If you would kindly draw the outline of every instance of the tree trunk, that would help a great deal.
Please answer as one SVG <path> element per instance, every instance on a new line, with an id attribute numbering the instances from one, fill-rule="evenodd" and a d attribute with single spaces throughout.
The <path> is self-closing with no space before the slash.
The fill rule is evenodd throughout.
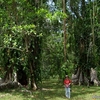
<path id="1" fill-rule="evenodd" d="M 88 87 L 91 83 L 92 82 L 95 84 L 93 85 L 99 86 L 100 84 L 100 82 L 97 77 L 97 74 L 96 69 L 95 71 L 92 67 L 90 70 L 89 72 L 88 70 L 87 74 L 86 71 L 82 70 L 79 68 L 78 69 L 76 74 L 72 74 L 72 83 L 78 85 L 85 85 L 85 83 Z M 88 74 L 90 71 L 90 74 L 89 75 L 91 76 L 88 76 Z"/>
<path id="2" fill-rule="evenodd" d="M 35 80 L 34 73 L 33 65 L 34 65 L 31 61 L 30 63 L 30 67 L 31 77 L 31 81 L 30 79 L 31 83 L 31 87 L 34 91 L 35 89 L 36 91 L 37 87 Z"/>
<path id="3" fill-rule="evenodd" d="M 87 77 L 83 74 L 86 73 L 81 70 L 83 69 L 78 68 L 77 73 L 72 75 L 72 83 L 78 85 L 78 83 L 80 87 L 81 84 L 87 84 L 88 87 L 89 85 L 89 79 L 87 79 Z"/>
<path id="4" fill-rule="evenodd" d="M 64 38 L 64 60 L 66 63 L 66 18 L 64 18 L 63 22 L 63 26 Z M 66 13 L 66 0 L 63 0 L 63 12 Z"/>
<path id="5" fill-rule="evenodd" d="M 13 70 L 11 66 L 9 69 L 8 65 L 5 70 L 5 72 L 6 72 L 3 80 L 5 81 L 3 82 L 13 81 L 13 77 L 12 73 L 13 75 Z"/>
<path id="6" fill-rule="evenodd" d="M 91 68 L 90 74 L 91 80 L 92 83 L 93 81 L 94 85 L 99 86 L 100 84 L 100 82 L 97 77 L 97 71 L 95 69 Z"/>

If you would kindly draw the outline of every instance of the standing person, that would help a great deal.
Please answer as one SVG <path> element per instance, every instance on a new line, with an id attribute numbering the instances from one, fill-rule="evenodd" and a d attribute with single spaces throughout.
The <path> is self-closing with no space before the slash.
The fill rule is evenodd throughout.
<path id="1" fill-rule="evenodd" d="M 65 92 L 65 96 L 68 98 L 70 98 L 70 90 L 71 80 L 70 80 L 68 75 L 66 75 L 66 78 L 64 80 Z"/>

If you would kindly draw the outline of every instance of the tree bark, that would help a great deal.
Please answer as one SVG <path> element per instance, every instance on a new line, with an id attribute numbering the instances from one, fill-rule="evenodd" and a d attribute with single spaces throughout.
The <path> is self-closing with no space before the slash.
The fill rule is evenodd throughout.
<path id="1" fill-rule="evenodd" d="M 66 63 L 66 18 L 64 18 L 63 22 L 63 26 L 64 38 L 64 60 Z M 66 13 L 66 0 L 63 0 L 63 12 Z"/>
<path id="2" fill-rule="evenodd" d="M 100 82 L 97 77 L 97 73 L 95 69 L 91 68 L 89 72 L 88 71 L 86 74 L 86 72 L 78 68 L 77 73 L 76 74 L 72 74 L 72 83 L 75 84 L 76 84 L 80 86 L 80 85 L 84 85 L 87 84 L 85 85 L 90 86 L 91 82 L 95 83 L 94 84 L 94 85 L 99 86 L 100 84 Z M 90 72 L 90 74 L 89 74 L 91 76 L 88 76 L 88 74 L 87 73 L 89 73 Z M 91 79 L 88 79 L 88 77 L 89 77 Z"/>
<path id="3" fill-rule="evenodd" d="M 3 80 L 5 81 L 3 82 L 13 81 L 13 77 L 12 73 L 13 75 L 13 70 L 11 66 L 9 69 L 8 65 L 5 70 L 5 72 L 6 72 Z"/>
<path id="4" fill-rule="evenodd" d="M 100 84 L 100 82 L 97 77 L 97 71 L 95 69 L 91 68 L 90 72 L 91 82 L 94 82 L 94 85 L 99 86 Z"/>
<path id="5" fill-rule="evenodd" d="M 30 79 L 31 83 L 31 87 L 34 91 L 35 89 L 36 91 L 37 87 L 34 77 L 35 79 L 34 75 L 33 64 L 34 63 L 30 62 L 30 67 L 31 77 L 31 81 Z"/>

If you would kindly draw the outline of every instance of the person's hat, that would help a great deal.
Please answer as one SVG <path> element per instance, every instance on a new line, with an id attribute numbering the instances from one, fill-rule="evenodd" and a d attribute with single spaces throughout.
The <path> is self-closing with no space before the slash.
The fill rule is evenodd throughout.
<path id="1" fill-rule="evenodd" d="M 68 77 L 68 75 L 65 76 Z"/>

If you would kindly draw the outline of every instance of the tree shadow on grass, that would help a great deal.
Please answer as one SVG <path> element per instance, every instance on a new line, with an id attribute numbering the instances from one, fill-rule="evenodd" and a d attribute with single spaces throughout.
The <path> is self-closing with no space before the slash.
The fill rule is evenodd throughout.
<path id="1" fill-rule="evenodd" d="M 22 98 L 19 100 L 33 100 L 32 93 L 31 91 L 27 90 L 24 88 L 18 88 L 14 89 L 8 89 L 0 91 L 2 92 L 2 95 L 9 96 L 9 98 L 12 98 L 10 100 L 15 100 L 13 98 L 15 98 L 16 96 L 17 100 L 20 98 Z M 8 99 L 3 99 L 6 100 Z M 9 95 L 6 95 L 7 94 Z"/>
<path id="2" fill-rule="evenodd" d="M 2 92 L 6 93 L 10 93 L 10 94 L 15 96 L 19 96 L 23 98 L 22 100 L 66 100 L 65 94 L 65 90 L 63 84 L 61 82 L 55 81 L 46 81 L 41 84 L 41 88 L 36 91 L 34 91 L 26 90 L 25 88 L 21 89 L 10 89 Z M 99 90 L 100 92 L 100 87 L 92 87 L 88 88 L 85 86 L 74 86 L 76 85 L 72 86 L 71 91 L 71 100 L 77 100 L 78 95 L 79 96 L 83 96 L 83 98 L 84 98 L 84 95 L 88 94 L 92 94 L 96 92 L 99 92 L 100 94 Z M 85 100 L 83 99 L 81 99 L 81 100 Z M 75 98 L 77 99 L 74 99 Z"/>
<path id="3" fill-rule="evenodd" d="M 56 83 L 52 82 L 54 83 L 45 84 L 47 83 L 44 84 L 42 89 L 41 92 L 41 96 L 40 97 L 44 98 L 40 100 L 50 100 L 48 99 L 52 100 L 56 100 L 53 98 L 63 98 L 60 100 L 64 99 L 62 100 L 66 99 L 65 94 L 64 85 L 63 87 L 62 83 L 59 83 L 59 84 L 55 82 Z M 92 94 L 93 94 L 100 91 L 100 87 L 96 87 L 92 86 L 88 88 L 89 87 L 83 86 L 74 86 L 76 85 L 72 86 L 71 91 L 71 99 L 73 99 L 79 96 L 82 96 L 83 99 L 85 95 L 90 94 L 93 96 Z M 82 98 L 81 100 L 83 100 Z M 92 100 L 92 97 L 91 98 Z"/>
<path id="4" fill-rule="evenodd" d="M 73 85 L 71 94 L 72 98 L 74 98 L 80 96 L 84 99 L 85 99 L 85 95 L 87 95 L 91 96 L 91 99 L 93 99 L 94 92 L 95 94 L 96 92 L 100 93 L 100 87 L 98 87 L 92 86 L 88 88 L 89 87 L 83 86 L 74 86 Z"/>

